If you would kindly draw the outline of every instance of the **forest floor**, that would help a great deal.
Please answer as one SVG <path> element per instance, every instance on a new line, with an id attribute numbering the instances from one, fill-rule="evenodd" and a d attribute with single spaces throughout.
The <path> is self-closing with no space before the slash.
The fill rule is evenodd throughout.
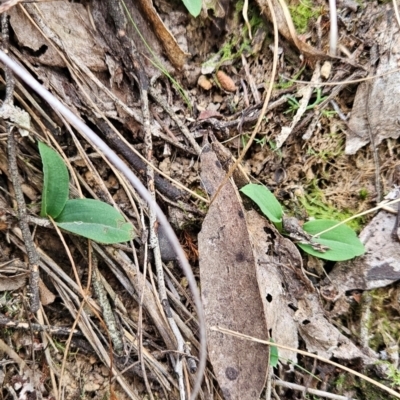
<path id="1" fill-rule="evenodd" d="M 395 209 L 367 211 L 398 195 L 399 176 L 400 24 L 391 2 L 342 0 L 337 5 L 338 43 L 329 42 L 334 23 L 327 2 L 319 0 L 291 0 L 283 9 L 280 1 L 235 2 L 204 0 L 200 15 L 193 19 L 180 1 L 105 1 L 99 2 L 41 1 L 34 3 L 4 1 L 1 8 L 18 2 L 2 14 L 2 48 L 96 133 L 124 160 L 151 192 L 173 228 L 189 262 L 204 307 L 205 320 L 200 319 L 192 282 L 181 268 L 168 234 L 130 181 L 82 131 L 3 65 L 0 147 L 0 377 L 3 399 L 98 399 L 111 398 L 186 399 L 202 379 L 199 399 L 315 398 L 366 399 L 400 398 L 399 344 L 400 314 L 400 244 Z M 37 143 L 45 142 L 60 155 L 69 172 L 69 198 L 95 198 L 116 207 L 136 229 L 131 243 L 101 244 L 61 230 L 43 218 L 43 190 L 49 189 Z M 242 204 L 237 191 L 250 182 L 267 186 L 281 205 L 284 213 L 302 223 L 317 219 L 343 221 L 358 234 L 367 252 L 354 260 L 337 262 L 306 254 L 251 209 L 260 210 L 244 196 Z M 295 350 L 273 349 L 212 331 L 217 326 L 311 353 L 298 355 Z M 196 374 L 202 338 L 201 327 L 208 333 L 206 370 Z M 36 311 L 31 292 L 35 290 L 34 271 L 40 267 L 40 308 Z M 237 158 L 243 159 L 230 180 L 222 180 Z M 328 359 L 365 376 L 359 377 L 321 360 Z M 61 175 L 56 170 L 51 184 L 58 194 Z M 215 194 L 222 182 L 220 198 Z"/>

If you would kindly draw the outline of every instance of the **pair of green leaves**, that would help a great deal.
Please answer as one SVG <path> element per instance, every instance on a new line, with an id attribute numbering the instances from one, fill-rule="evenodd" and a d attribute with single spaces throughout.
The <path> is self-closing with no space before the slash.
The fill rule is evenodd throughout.
<path id="1" fill-rule="evenodd" d="M 331 261 L 341 261 L 348 260 L 360 255 L 364 254 L 365 250 L 363 245 L 358 238 L 356 234 L 352 229 L 345 225 L 341 225 L 325 233 L 318 235 L 320 233 L 338 224 L 338 222 L 330 220 L 314 220 L 305 223 L 302 228 L 306 232 L 311 235 L 315 236 L 314 242 L 329 247 L 329 250 L 322 252 L 314 249 L 311 245 L 298 243 L 299 247 L 306 252 L 314 256 Z M 253 184 L 248 184 L 241 189 L 242 192 L 256 203 L 264 215 L 276 226 L 279 231 L 282 231 L 283 210 L 280 204 L 273 194 L 264 186 Z"/>
<path id="2" fill-rule="evenodd" d="M 110 244 L 124 242 L 131 240 L 134 236 L 134 228 L 132 224 L 125 221 L 124 217 L 114 208 L 108 204 L 94 199 L 68 199 L 69 195 L 69 178 L 68 171 L 60 155 L 43 143 L 39 142 L 39 151 L 42 159 L 44 180 L 42 198 L 41 217 L 52 217 L 60 228 L 104 244 Z"/>

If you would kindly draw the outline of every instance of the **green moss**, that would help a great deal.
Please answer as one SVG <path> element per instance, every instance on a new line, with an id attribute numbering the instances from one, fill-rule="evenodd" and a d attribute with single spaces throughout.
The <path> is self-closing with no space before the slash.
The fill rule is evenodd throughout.
<path id="1" fill-rule="evenodd" d="M 242 54 L 252 54 L 252 48 L 247 25 L 243 20 L 242 12 L 243 10 L 244 2 L 241 0 L 235 3 L 235 7 L 232 26 L 238 27 L 232 30 L 231 30 L 225 41 L 221 46 L 217 53 L 215 54 L 202 64 L 203 68 L 207 67 L 217 71 L 223 64 L 231 64 L 236 60 L 240 59 Z M 262 16 L 257 5 L 251 3 L 248 8 L 247 15 L 253 36 L 260 26 L 265 26 L 265 30 L 267 31 L 265 19 Z"/>
<path id="2" fill-rule="evenodd" d="M 238 37 L 232 37 L 228 42 L 224 43 L 223 47 L 220 49 L 219 53 L 221 56 L 220 60 L 218 64 L 220 66 L 225 62 L 234 60 L 240 57 L 243 52 L 251 50 L 248 39 L 244 39 L 240 44 L 242 38 Z"/>
<path id="3" fill-rule="evenodd" d="M 208 203 L 206 203 L 198 199 L 197 206 L 201 211 L 206 212 L 207 212 L 209 207 Z M 208 195 L 204 190 L 199 187 L 194 189 L 194 192 L 200 196 L 204 198 L 208 198 L 209 197 Z"/>
<path id="4" fill-rule="evenodd" d="M 361 200 L 366 200 L 369 194 L 368 190 L 365 188 L 361 188 L 359 192 L 359 196 Z"/>
<path id="5" fill-rule="evenodd" d="M 318 181 L 314 179 L 304 196 L 299 198 L 299 200 L 309 216 L 318 219 L 325 219 L 338 221 L 342 221 L 356 214 L 356 211 L 346 209 L 340 210 L 330 204 L 326 200 L 322 190 L 318 186 Z M 348 226 L 358 233 L 365 226 L 365 222 L 363 217 L 359 217 L 348 222 Z"/>
<path id="6" fill-rule="evenodd" d="M 400 334 L 400 323 L 398 320 L 398 312 L 391 304 L 397 304 L 397 298 L 396 291 L 390 290 L 386 287 L 370 291 L 369 294 L 371 298 L 371 312 L 372 318 L 370 322 L 369 330 L 374 332 L 369 342 L 370 347 L 374 350 L 377 351 L 383 347 L 387 348 L 393 345 L 391 343 L 396 341 Z"/>
<path id="7" fill-rule="evenodd" d="M 259 9 L 258 5 L 257 5 L 253 3 L 249 3 L 247 14 L 249 22 L 253 33 L 260 26 L 265 24 L 265 22 Z M 240 17 L 241 18 L 243 7 L 245 2 L 241 0 L 235 3 L 235 13 L 239 20 Z M 248 27 L 244 26 L 244 32 L 247 32 L 247 28 Z"/>
<path id="8" fill-rule="evenodd" d="M 360 382 L 357 386 L 359 387 L 359 391 L 362 393 L 362 397 L 358 397 L 363 399 L 364 400 L 382 400 L 393 399 L 393 396 L 389 397 L 387 392 L 386 392 L 374 385 L 364 380 L 360 380 Z M 385 381 L 381 383 L 385 384 Z"/>
<path id="9" fill-rule="evenodd" d="M 309 22 L 312 18 L 316 19 L 321 14 L 321 10 L 313 4 L 312 0 L 296 0 L 293 5 L 288 6 L 292 17 L 293 22 L 298 33 L 302 34 L 306 32 L 308 28 Z"/>
<path id="10" fill-rule="evenodd" d="M 308 147 L 307 151 L 307 155 L 311 156 L 315 156 L 325 162 L 329 162 L 336 159 L 344 154 L 344 136 L 336 133 L 329 133 L 326 137 L 330 139 L 329 146 L 322 147 L 321 145 L 319 149 L 314 149 L 312 146 Z"/>

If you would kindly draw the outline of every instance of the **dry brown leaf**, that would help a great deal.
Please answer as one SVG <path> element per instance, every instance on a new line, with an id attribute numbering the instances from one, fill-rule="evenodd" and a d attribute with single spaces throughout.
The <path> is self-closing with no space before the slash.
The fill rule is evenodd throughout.
<path id="1" fill-rule="evenodd" d="M 271 246 L 270 238 L 263 228 L 270 226 L 269 222 L 255 211 L 252 210 L 246 213 L 246 218 L 256 263 L 257 278 L 260 291 L 269 332 L 271 337 L 276 343 L 294 348 L 298 348 L 298 339 L 297 326 L 293 320 L 292 311 L 288 306 L 285 294 L 282 276 L 273 256 L 270 256 L 268 251 Z M 297 353 L 289 350 L 279 349 L 279 358 L 281 362 L 285 364 L 289 362 L 297 363 Z"/>
<path id="2" fill-rule="evenodd" d="M 263 245 L 272 256 L 268 260 L 279 269 L 283 279 L 286 296 L 281 298 L 282 302 L 286 300 L 286 310 L 292 317 L 302 338 L 305 342 L 308 351 L 315 352 L 322 357 L 329 358 L 333 356 L 340 359 L 348 359 L 361 358 L 366 363 L 372 362 L 355 345 L 327 320 L 317 292 L 303 272 L 301 255 L 292 241 L 282 236 L 273 225 L 265 221 L 263 228 Z M 279 291 L 274 294 L 279 295 Z M 275 296 L 271 294 L 273 300 Z"/>
<path id="3" fill-rule="evenodd" d="M 53 32 L 43 32 L 51 37 L 55 33 L 62 42 L 65 51 L 81 60 L 83 64 L 94 71 L 103 71 L 108 70 L 105 61 L 105 51 L 101 45 L 102 41 L 101 37 L 93 32 L 85 21 L 89 21 L 87 10 L 82 4 L 62 1 L 41 3 L 37 6 L 47 27 Z M 16 7 L 10 13 L 10 23 L 21 45 L 29 48 L 40 53 L 35 59 L 39 60 L 41 64 L 50 66 L 65 67 L 65 63 L 60 56 L 49 42 L 32 24 L 20 8 Z"/>
<path id="4" fill-rule="evenodd" d="M 165 50 L 167 56 L 170 61 L 176 69 L 181 69 L 185 63 L 186 59 L 189 54 L 185 53 L 180 47 L 173 36 L 170 32 L 165 26 L 154 7 L 151 0 L 139 0 L 138 2 L 145 16 L 151 24 L 156 34 L 163 46 Z"/>
<path id="5" fill-rule="evenodd" d="M 327 298 L 333 300 L 337 300 L 348 292 L 355 290 L 370 290 L 386 286 L 400 280 L 400 243 L 392 238 L 391 231 L 394 226 L 396 220 L 396 216 L 385 211 L 380 211 L 363 230 L 359 236 L 365 247 L 366 253 L 362 256 L 349 261 L 337 263 L 329 275 L 331 283 L 323 287 L 321 292 Z"/>
<path id="6" fill-rule="evenodd" d="M 345 336 L 333 325 L 326 319 L 324 309 L 322 308 L 318 298 L 315 294 L 306 296 L 299 300 L 298 305 L 298 309 L 294 315 L 294 319 L 298 326 L 301 336 L 306 343 L 308 352 L 314 352 L 323 357 L 328 359 L 332 357 L 347 360 L 358 358 L 362 359 L 365 364 L 369 364 L 373 361 L 367 355 L 362 353 L 350 339 Z"/>
<path id="7" fill-rule="evenodd" d="M 10 218 L 9 217 L 4 210 L 0 209 L 0 231 L 9 229 L 11 224 Z"/>
<path id="8" fill-rule="evenodd" d="M 349 123 L 350 130 L 347 132 L 345 154 L 354 154 L 362 147 L 370 142 L 371 135 L 373 135 L 376 147 L 384 140 L 390 138 L 396 139 L 400 136 L 398 113 L 398 105 L 400 101 L 400 72 L 396 72 L 380 78 L 374 79 L 372 83 L 362 83 L 358 88 L 354 102 Z M 389 53 L 380 57 L 380 64 L 375 75 L 379 75 L 398 68 L 398 60 Z M 397 37 L 398 46 L 400 46 L 400 34 Z"/>
<path id="9" fill-rule="evenodd" d="M 27 273 L 23 273 L 21 274 L 10 276 L 5 276 L 7 275 L 0 274 L 0 291 L 9 291 L 16 290 L 24 286 L 25 286 L 27 278 L 29 274 Z"/>
<path id="10" fill-rule="evenodd" d="M 214 326 L 220 326 L 259 338 L 267 339 L 267 329 L 256 277 L 255 264 L 243 209 L 234 186 L 228 181 L 223 187 L 219 195 L 211 205 L 199 235 L 199 251 L 201 290 L 207 328 L 208 353 L 218 382 L 225 399 L 239 400 L 258 399 L 265 382 L 268 362 L 268 348 L 257 343 L 245 341 L 210 330 Z M 214 194 L 225 174 L 216 156 L 207 144 L 201 156 L 202 171 L 201 176 L 203 184 L 210 195 Z"/>
<path id="11" fill-rule="evenodd" d="M 398 105 L 400 101 L 400 72 L 396 72 L 375 79 L 369 82 L 359 85 L 354 102 L 349 122 L 349 131 L 346 138 L 346 154 L 354 154 L 362 147 L 370 142 L 372 134 L 376 146 L 387 138 L 398 138 L 400 133 L 398 114 Z M 380 75 L 390 71 L 398 70 L 400 48 L 400 34 L 398 25 L 394 19 L 383 17 L 389 10 L 382 12 L 377 12 L 371 2 L 371 12 L 377 15 L 369 29 L 365 34 L 364 41 L 373 44 L 370 53 L 371 75 Z"/>
<path id="12" fill-rule="evenodd" d="M 56 297 L 47 287 L 41 279 L 39 282 L 39 284 L 40 300 L 43 306 L 44 305 L 45 306 L 50 304 L 54 302 L 56 298 Z"/>
<path id="13" fill-rule="evenodd" d="M 199 121 L 208 119 L 212 118 L 216 118 L 219 119 L 223 118 L 222 113 L 221 115 L 218 111 L 212 110 L 203 110 L 205 111 L 201 111 L 197 119 Z"/>

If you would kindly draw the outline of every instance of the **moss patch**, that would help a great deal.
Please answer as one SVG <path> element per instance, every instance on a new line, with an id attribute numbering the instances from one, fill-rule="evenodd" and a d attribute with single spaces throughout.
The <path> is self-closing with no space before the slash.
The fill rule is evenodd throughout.
<path id="1" fill-rule="evenodd" d="M 289 8 L 295 28 L 296 28 L 297 32 L 301 34 L 307 31 L 310 19 L 315 19 L 322 13 L 319 7 L 313 4 L 312 0 L 303 0 L 299 1 L 297 0 L 292 2 Z"/>

